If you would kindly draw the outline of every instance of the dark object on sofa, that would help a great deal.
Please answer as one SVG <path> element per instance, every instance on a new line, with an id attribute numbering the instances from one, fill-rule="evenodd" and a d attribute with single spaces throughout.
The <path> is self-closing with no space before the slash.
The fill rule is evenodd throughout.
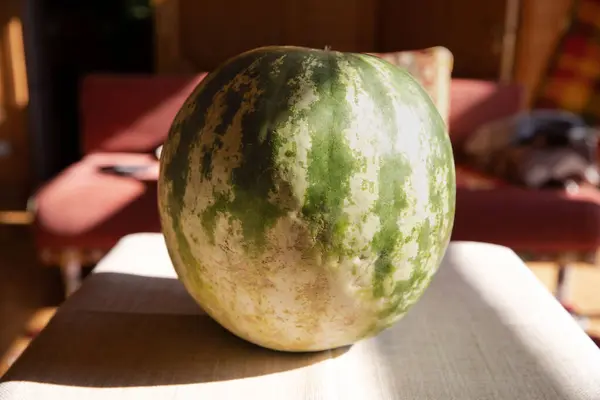
<path id="1" fill-rule="evenodd" d="M 599 186 L 600 182 L 597 159 L 598 131 L 594 128 L 587 126 L 582 119 L 571 113 L 552 110 L 536 110 L 483 124 L 470 136 L 464 148 L 466 155 L 476 168 L 516 184 L 538 189 L 549 188 L 565 188 L 575 191 L 581 185 Z"/>

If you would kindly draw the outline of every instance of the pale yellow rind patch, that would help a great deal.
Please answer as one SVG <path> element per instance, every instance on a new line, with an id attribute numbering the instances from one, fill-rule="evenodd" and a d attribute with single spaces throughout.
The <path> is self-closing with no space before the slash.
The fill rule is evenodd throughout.
<path id="1" fill-rule="evenodd" d="M 371 251 L 370 246 L 374 236 L 380 227 L 379 218 L 372 212 L 379 196 L 379 184 L 378 180 L 379 166 L 378 160 L 381 154 L 380 146 L 385 145 L 384 125 L 378 115 L 377 107 L 365 89 L 361 85 L 361 80 L 358 72 L 347 62 L 342 61 L 338 63 L 341 71 L 340 80 L 347 91 L 346 96 L 346 106 L 350 108 L 349 114 L 353 116 L 344 132 L 345 139 L 360 167 L 358 171 L 350 177 L 350 195 L 345 200 L 343 212 L 348 216 L 350 229 L 346 232 L 345 245 L 349 248 L 361 248 L 363 254 L 367 254 Z M 359 266 L 359 270 L 365 270 L 364 266 Z"/>
<path id="2" fill-rule="evenodd" d="M 401 152 L 407 160 L 407 164 L 411 166 L 410 174 L 405 187 L 406 196 L 409 203 L 397 222 L 402 235 L 405 239 L 393 256 L 394 273 L 387 276 L 384 286 L 388 299 L 382 302 L 393 301 L 395 296 L 401 296 L 409 303 L 415 301 L 422 292 L 423 287 L 417 287 L 410 293 L 393 294 L 394 286 L 398 281 L 407 280 L 417 268 L 431 276 L 435 273 L 439 261 L 437 257 L 445 243 L 437 238 L 432 238 L 432 246 L 426 249 L 420 248 L 418 236 L 414 232 L 428 220 L 433 232 L 445 232 L 450 222 L 445 216 L 449 210 L 449 192 L 443 189 L 440 204 L 432 204 L 430 200 L 430 180 L 435 179 L 438 187 L 445 187 L 449 169 L 438 161 L 445 155 L 438 141 L 432 141 L 429 133 L 424 131 L 428 122 L 420 119 L 428 113 L 413 107 L 407 107 L 394 87 L 392 74 L 379 59 L 365 57 L 364 60 L 377 70 L 381 77 L 380 82 L 388 88 L 386 92 L 395 110 L 399 132 L 395 136 L 396 142 L 387 142 L 394 136 L 390 135 L 382 138 L 379 149 L 381 155 L 388 151 L 396 153 Z M 384 320 L 379 322 L 382 326 L 389 325 L 401 318 L 403 314 L 389 315 L 387 322 Z M 434 177 L 430 176 L 431 172 L 427 169 L 431 164 L 440 165 Z M 421 284 L 426 285 L 430 279 L 426 279 Z M 406 85 L 406 90 L 416 89 Z M 443 206 L 442 210 L 433 207 Z M 429 254 L 428 258 L 423 256 Z"/>
<path id="3" fill-rule="evenodd" d="M 311 135 L 309 123 L 306 117 L 300 117 L 300 113 L 307 110 L 319 100 L 319 94 L 312 78 L 314 70 L 321 63 L 315 58 L 307 58 L 303 63 L 303 74 L 291 78 L 285 84 L 297 89 L 289 101 L 289 107 L 292 114 L 277 129 L 277 135 L 288 139 L 286 143 L 282 143 L 279 149 L 276 162 L 278 166 L 281 181 L 289 183 L 292 193 L 292 199 L 274 198 L 273 200 L 287 206 L 295 205 L 298 210 L 303 202 L 308 185 L 307 176 L 308 154 L 311 144 Z M 288 204 L 292 202 L 296 204 Z"/>

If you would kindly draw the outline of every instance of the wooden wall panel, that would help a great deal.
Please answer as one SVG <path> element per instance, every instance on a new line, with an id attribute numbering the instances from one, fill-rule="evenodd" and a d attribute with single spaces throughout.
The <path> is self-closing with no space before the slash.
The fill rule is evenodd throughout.
<path id="1" fill-rule="evenodd" d="M 225 59 L 252 48 L 268 44 L 278 44 L 285 40 L 282 36 L 284 23 L 285 2 L 278 0 L 261 0 L 259 7 L 257 3 L 243 0 L 227 0 L 200 2 L 193 0 L 179 0 L 180 6 L 180 19 L 179 23 L 181 48 L 182 56 L 197 68 L 205 70 L 212 69 Z"/>
<path id="2" fill-rule="evenodd" d="M 527 102 L 530 103 L 531 97 L 560 37 L 566 26 L 574 0 L 522 0 L 522 5 L 519 38 L 517 44 L 517 57 L 515 63 L 515 79 L 527 88 Z"/>
<path id="3" fill-rule="evenodd" d="M 21 2 L 17 0 L 2 0 L 0 4 L 0 153 L 6 152 L 0 155 L 0 202 L 5 201 L 6 197 L 24 197 L 29 189 L 30 173 L 29 140 L 27 126 L 28 89 L 23 38 L 23 32 L 21 16 Z"/>
<path id="4" fill-rule="evenodd" d="M 454 76 L 490 79 L 498 79 L 501 73 L 504 40 L 506 33 L 506 21 L 509 1 L 505 0 L 424 0 L 416 1 L 380 0 L 379 39 L 381 50 L 388 51 L 443 45 L 451 50 L 454 56 Z"/>
<path id="5" fill-rule="evenodd" d="M 154 0 L 156 10 L 157 72 L 174 72 L 210 70 L 227 58 L 250 48 L 270 44 L 291 44 L 318 47 L 330 46 L 335 49 L 353 51 L 396 51 L 442 45 L 448 47 L 454 55 L 454 76 L 498 80 L 511 80 L 521 0 L 422 0 L 418 1 L 398 0 L 261 0 L 257 3 L 240 0 L 225 0 L 200 2 L 193 0 Z"/>
<path id="6" fill-rule="evenodd" d="M 373 51 L 375 44 L 377 20 L 377 0 L 296 0 L 285 2 L 285 22 L 283 26 L 283 36 L 287 42 L 320 48 L 327 46 L 343 51 Z"/>
<path id="7" fill-rule="evenodd" d="M 259 4 L 242 0 L 227 0 L 203 2 L 192 0 L 156 0 L 157 72 L 174 72 L 210 70 L 226 59 L 241 52 L 258 46 L 280 44 L 320 47 L 330 46 L 335 49 L 351 51 L 370 51 L 374 50 L 376 7 L 377 2 L 372 0 L 286 0 L 261 0 Z"/>

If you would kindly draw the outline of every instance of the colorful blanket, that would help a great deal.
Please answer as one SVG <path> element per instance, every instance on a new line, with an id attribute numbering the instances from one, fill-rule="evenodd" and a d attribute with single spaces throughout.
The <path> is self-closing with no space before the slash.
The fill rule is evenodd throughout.
<path id="1" fill-rule="evenodd" d="M 583 117 L 590 124 L 600 124 L 600 0 L 576 0 L 572 12 L 569 22 L 562 36 L 543 76 L 534 99 L 533 106 L 537 108 L 547 108 L 568 110 Z"/>

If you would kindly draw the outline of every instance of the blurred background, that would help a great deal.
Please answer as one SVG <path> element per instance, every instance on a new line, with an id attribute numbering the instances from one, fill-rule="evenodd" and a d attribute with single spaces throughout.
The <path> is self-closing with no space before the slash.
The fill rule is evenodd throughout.
<path id="1" fill-rule="evenodd" d="M 600 0 L 309 0 L 211 1 L 177 0 L 1 0 L 0 5 L 0 374 L 11 364 L 100 257 L 124 234 L 157 229 L 153 172 L 157 161 L 154 155 L 177 108 L 198 80 L 226 59 L 245 50 L 267 44 L 290 44 L 346 51 L 377 53 L 410 69 L 429 90 L 449 126 L 460 168 L 455 240 L 481 240 L 512 247 L 593 336 L 600 333 L 600 295 L 596 289 L 600 283 L 595 260 L 600 239 L 600 192 L 594 183 L 579 179 L 558 188 L 529 187 L 469 161 L 461 146 L 485 125 L 542 107 L 574 113 L 585 127 L 594 127 L 600 114 L 600 97 L 596 96 L 596 81 L 600 79 Z M 587 169 L 596 167 L 596 141 L 583 157 Z M 99 167 L 112 167 L 111 174 L 100 175 Z"/>

